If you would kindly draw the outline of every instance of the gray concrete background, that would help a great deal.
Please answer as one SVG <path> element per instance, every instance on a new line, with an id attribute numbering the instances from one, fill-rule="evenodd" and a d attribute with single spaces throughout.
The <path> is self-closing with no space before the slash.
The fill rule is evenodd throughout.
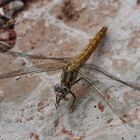
<path id="1" fill-rule="evenodd" d="M 100 84 L 96 85 L 98 89 L 106 99 L 110 102 L 116 113 L 115 113 L 99 98 L 90 89 L 86 84 L 81 82 L 74 87 L 72 92 L 76 93 L 77 99 L 74 112 L 71 112 L 69 107 L 71 102 L 71 96 L 68 102 L 62 102 L 60 107 L 57 111 L 55 108 L 55 94 L 53 90 L 53 86 L 60 81 L 60 77 L 61 71 L 57 72 L 36 74 L 31 74 L 24 76 L 0 80 L 0 140 L 140 140 L 140 110 L 139 106 L 140 98 L 140 92 L 127 87 L 119 83 L 110 80 L 98 74 L 91 72 L 89 78 L 96 76 L 101 82 Z M 74 4 L 70 7 L 64 6 L 63 0 L 42 0 L 38 1 L 32 1 L 25 10 L 20 13 L 17 18 L 16 29 L 18 38 L 15 46 L 12 50 L 16 51 L 29 52 L 33 54 L 42 54 L 48 56 L 76 56 L 82 51 L 88 42 L 103 25 L 108 26 L 108 31 L 106 39 L 98 49 L 95 54 L 89 61 L 96 64 L 122 79 L 133 82 L 139 83 L 140 69 L 140 46 L 140 5 L 134 0 L 81 0 L 78 1 L 74 0 L 70 1 Z M 41 61 L 29 60 L 24 58 L 14 57 L 2 54 L 0 56 L 0 73 L 13 70 L 20 68 L 42 63 L 46 61 Z M 126 122 L 123 124 L 119 117 L 122 117 Z"/>

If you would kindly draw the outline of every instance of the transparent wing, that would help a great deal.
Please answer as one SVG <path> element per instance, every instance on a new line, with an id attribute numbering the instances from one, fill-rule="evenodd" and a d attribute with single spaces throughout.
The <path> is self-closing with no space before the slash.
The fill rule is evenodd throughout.
<path id="1" fill-rule="evenodd" d="M 118 77 L 111 74 L 102 68 L 94 64 L 86 64 L 85 63 L 84 68 L 88 68 L 93 71 L 100 73 L 103 75 L 104 75 L 111 79 L 119 82 L 123 84 L 136 90 L 140 90 L 140 85 L 139 84 L 135 84 L 130 82 L 127 82 L 118 78 Z"/>
<path id="2" fill-rule="evenodd" d="M 0 79 L 3 79 L 13 77 L 27 74 L 32 73 L 39 73 L 48 71 L 52 71 L 62 69 L 65 65 L 65 63 L 51 62 L 50 63 L 46 63 L 35 66 L 27 67 L 12 71 L 6 73 L 0 74 Z"/>
<path id="3" fill-rule="evenodd" d="M 30 59 L 37 59 L 50 60 L 57 61 L 61 62 L 66 63 L 73 60 L 75 58 L 69 57 L 49 57 L 42 55 L 34 55 L 26 53 L 17 52 L 13 51 L 10 51 L 4 54 L 6 54 L 11 55 L 15 57 L 18 56 L 18 57 L 22 57 Z"/>
<path id="4" fill-rule="evenodd" d="M 9 51 L 3 54 L 11 55 L 15 57 L 17 56 L 22 57 L 28 58 L 31 59 L 39 59 L 48 60 L 52 60 L 62 62 L 68 62 L 73 60 L 75 58 L 69 57 L 64 57 L 60 58 L 56 57 L 49 57 L 42 55 L 34 55 L 26 53 L 17 52 L 13 51 Z M 14 47 L 9 44 L 5 42 L 1 41 L 0 40 L 0 44 L 4 45 L 4 46 L 9 48 L 13 48 Z"/>
<path id="5" fill-rule="evenodd" d="M 96 87 L 96 86 L 92 84 L 92 82 L 88 79 L 90 78 L 87 78 L 85 74 L 81 71 L 79 71 L 79 75 L 88 83 L 91 89 L 94 93 L 94 95 L 95 93 L 98 98 L 99 96 L 99 100 L 100 98 L 102 102 L 103 101 L 112 111 L 122 122 L 123 123 L 125 123 L 131 121 L 131 118 L 125 118 L 124 116 L 126 112 L 125 111 L 124 109 L 122 113 L 122 110 L 118 107 L 120 106 L 116 106 L 116 102 L 115 104 L 114 100 L 112 100 L 108 98 L 107 98 L 105 94 L 100 92 L 99 91 Z"/>
<path id="6" fill-rule="evenodd" d="M 31 73 L 39 73 L 48 71 L 52 71 L 62 69 L 65 65 L 67 63 L 74 59 L 70 57 L 56 58 L 58 57 L 49 57 L 42 55 L 34 55 L 26 53 L 17 52 L 13 51 L 9 51 L 3 54 L 7 55 L 5 54 L 10 55 L 12 55 L 14 57 L 22 57 L 30 59 L 38 59 L 47 60 L 47 63 L 42 64 L 34 66 L 22 68 L 17 70 L 11 71 L 6 73 L 0 74 L 0 79 L 2 79 L 12 77 L 18 76 Z M 12 46 L 2 41 L 0 41 L 0 44 L 5 45 L 5 47 L 12 47 Z M 51 59 L 51 63 L 50 61 Z"/>

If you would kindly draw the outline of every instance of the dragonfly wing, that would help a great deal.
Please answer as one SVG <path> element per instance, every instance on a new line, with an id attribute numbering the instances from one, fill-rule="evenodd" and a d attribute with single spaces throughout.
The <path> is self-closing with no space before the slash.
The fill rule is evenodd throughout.
<path id="1" fill-rule="evenodd" d="M 34 55 L 26 53 L 17 52 L 13 51 L 10 51 L 5 54 L 11 55 L 15 57 L 18 56 L 18 57 L 22 57 L 32 59 L 37 59 L 50 60 L 62 62 L 66 63 L 74 59 L 75 58 L 69 57 L 52 57 L 41 55 Z"/>
<path id="2" fill-rule="evenodd" d="M 113 112 L 123 123 L 128 121 L 125 120 L 125 118 L 123 118 L 124 113 L 122 111 L 119 107 L 120 106 L 116 106 L 117 104 L 117 102 L 112 99 L 109 99 L 105 97 L 107 95 L 105 95 L 100 92 L 99 91 L 92 83 L 85 75 L 83 72 L 79 71 L 79 75 L 89 84 L 91 89 L 96 95 L 98 97 L 110 108 Z"/>
<path id="3" fill-rule="evenodd" d="M 4 53 L 9 55 L 23 57 L 33 59 L 37 59 L 52 60 L 61 62 L 65 62 L 65 63 L 73 60 L 75 58 L 69 57 L 64 57 L 60 58 L 56 57 L 49 57 L 41 55 L 34 55 L 26 53 L 17 52 L 13 51 L 7 51 L 9 52 Z M 1 41 L 0 40 L 0 44 L 4 45 L 4 46 L 9 48 L 13 48 L 13 46 L 5 42 Z"/>
<path id="4" fill-rule="evenodd" d="M 101 73 L 101 74 L 106 76 L 111 79 L 119 82 L 123 84 L 136 90 L 140 90 L 140 85 L 129 82 L 127 82 L 118 78 L 118 77 L 111 74 L 102 68 L 94 64 L 86 64 L 85 63 L 84 68 L 88 68 L 93 71 Z"/>
<path id="5" fill-rule="evenodd" d="M 61 69 L 66 65 L 63 63 L 54 62 L 52 63 L 46 63 L 35 66 L 27 67 L 12 71 L 6 73 L 0 74 L 0 79 L 3 79 L 13 77 L 27 74 L 32 73 L 40 73 L 44 72 L 57 70 Z"/>

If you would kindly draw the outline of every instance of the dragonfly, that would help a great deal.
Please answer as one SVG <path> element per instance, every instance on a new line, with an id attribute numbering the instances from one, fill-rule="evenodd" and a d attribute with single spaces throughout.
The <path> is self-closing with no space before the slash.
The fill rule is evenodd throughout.
<path id="1" fill-rule="evenodd" d="M 40 55 L 34 55 L 26 53 L 17 52 L 13 51 L 8 51 L 6 54 L 14 56 L 24 57 L 30 59 L 38 59 L 51 60 L 51 62 L 33 66 L 28 67 L 0 74 L 0 79 L 3 79 L 18 76 L 27 74 L 32 73 L 39 73 L 53 71 L 62 69 L 61 79 L 60 83 L 55 85 L 54 88 L 55 93 L 56 97 L 56 103 L 55 105 L 57 110 L 61 100 L 67 100 L 67 95 L 71 94 L 73 97 L 73 101 L 71 105 L 71 109 L 75 103 L 76 99 L 76 95 L 71 91 L 72 86 L 79 82 L 80 80 L 84 80 L 88 83 L 90 87 L 98 97 L 100 97 L 112 110 L 115 114 L 115 111 L 110 104 L 97 89 L 94 84 L 81 70 L 82 67 L 87 67 L 91 70 L 99 73 L 111 79 L 121 83 L 131 88 L 136 90 L 140 90 L 140 85 L 131 82 L 127 82 L 111 74 L 110 73 L 99 66 L 95 64 L 91 64 L 86 63 L 87 61 L 95 51 L 96 49 L 105 37 L 106 36 L 108 27 L 104 26 L 103 26 L 89 42 L 83 51 L 78 56 L 74 57 L 51 57 Z M 0 42 L 2 44 L 8 47 L 11 47 L 8 43 Z"/>

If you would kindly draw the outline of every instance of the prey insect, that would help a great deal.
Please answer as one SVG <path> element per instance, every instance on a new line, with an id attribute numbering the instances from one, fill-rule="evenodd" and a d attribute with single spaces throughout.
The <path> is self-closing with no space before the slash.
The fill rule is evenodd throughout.
<path id="1" fill-rule="evenodd" d="M 73 96 L 73 101 L 71 105 L 71 108 L 73 108 L 73 106 L 76 100 L 76 96 L 71 90 L 72 86 L 76 84 L 78 82 L 83 79 L 90 85 L 91 89 L 95 92 L 97 96 L 101 97 L 113 111 L 114 111 L 111 107 L 110 103 L 108 103 L 107 99 L 106 101 L 100 92 L 98 92 L 92 82 L 84 75 L 80 69 L 80 68 L 89 65 L 84 63 L 86 63 L 86 62 L 89 58 L 95 51 L 98 46 L 102 41 L 105 37 L 107 32 L 107 27 L 102 27 L 98 33 L 96 34 L 94 38 L 90 40 L 90 41 L 86 47 L 79 56 L 78 56 L 74 58 L 69 57 L 61 58 L 51 57 L 35 55 L 32 55 L 18 52 L 10 51 L 6 54 L 11 54 L 9 55 L 24 57 L 34 59 L 40 59 L 51 60 L 55 62 L 53 62 L 47 63 L 35 66 L 24 68 L 13 71 L 6 73 L 0 75 L 0 79 L 2 79 L 17 76 L 26 74 L 31 73 L 39 73 L 43 72 L 56 70 L 61 69 L 63 69 L 61 76 L 61 81 L 60 83 L 55 85 L 54 88 L 54 90 L 56 94 L 56 105 L 55 103 L 56 108 L 57 108 L 61 100 L 67 100 L 67 95 L 70 94 Z M 92 70 L 100 73 L 108 77 L 125 85 L 137 90 L 140 90 L 140 86 L 129 82 L 124 81 L 113 75 L 109 73 L 105 70 L 94 64 L 90 64 L 89 67 Z M 80 76 L 80 78 L 77 77 Z M 4 44 L 7 45 L 9 44 Z"/>

